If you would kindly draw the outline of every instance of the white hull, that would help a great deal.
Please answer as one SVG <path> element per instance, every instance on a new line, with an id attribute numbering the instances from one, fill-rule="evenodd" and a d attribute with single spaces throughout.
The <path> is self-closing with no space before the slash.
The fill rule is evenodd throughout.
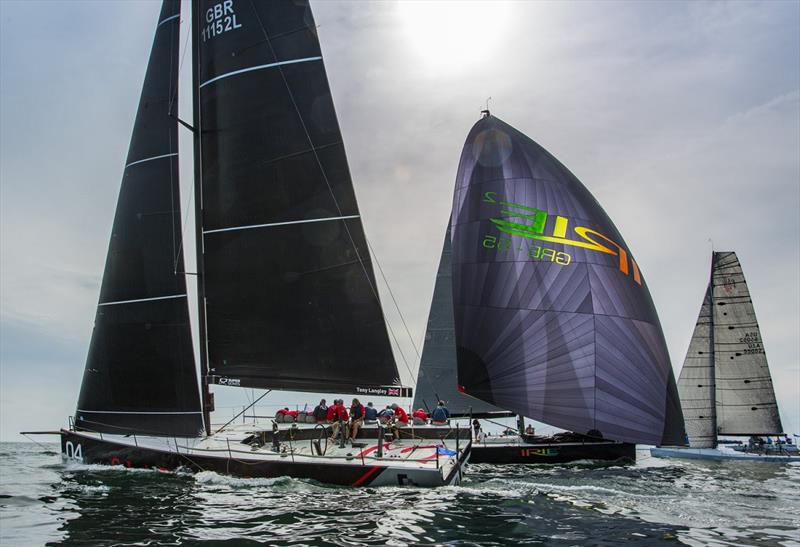
<path id="1" fill-rule="evenodd" d="M 378 454 L 377 438 L 358 438 L 359 446 L 346 445 L 343 449 L 337 444 L 322 442 L 322 453 L 316 450 L 311 439 L 282 441 L 277 453 L 271 443 L 256 447 L 246 443 L 256 429 L 251 425 L 239 425 L 209 437 L 185 438 L 116 435 L 62 430 L 62 453 L 65 458 L 83 462 L 137 467 L 171 469 L 182 467 L 196 471 L 211 470 L 226 474 L 250 477 L 288 476 L 313 479 L 328 483 L 352 486 L 373 486 L 396 485 L 437 486 L 458 484 L 470 454 L 471 444 L 467 438 L 458 442 L 453 438 L 409 438 L 383 443 L 382 454 Z M 444 448 L 454 455 L 441 454 L 439 448 Z M 288 433 L 289 427 L 281 427 L 281 433 Z"/>
<path id="2" fill-rule="evenodd" d="M 761 454 L 741 452 L 728 447 L 708 448 L 664 448 L 658 447 L 650 449 L 652 457 L 665 458 L 690 459 L 725 461 L 733 460 L 742 461 L 758 461 L 776 463 L 800 462 L 800 455 L 768 454 Z"/>

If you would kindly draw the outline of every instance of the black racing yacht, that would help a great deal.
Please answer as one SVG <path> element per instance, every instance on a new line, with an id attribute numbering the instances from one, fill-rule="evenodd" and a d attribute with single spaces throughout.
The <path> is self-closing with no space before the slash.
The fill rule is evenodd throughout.
<path id="1" fill-rule="evenodd" d="M 350 486 L 414 484 L 428 487 L 457 483 L 471 450 L 467 430 L 418 426 L 390 436 L 382 427 L 363 428 L 351 443 L 328 442 L 329 427 L 317 423 L 212 425 L 213 386 L 410 398 L 411 390 L 401 385 L 389 338 L 312 13 L 306 0 L 276 0 L 264 2 L 196 0 L 191 3 L 191 28 L 194 113 L 191 123 L 178 119 L 177 101 L 180 58 L 180 1 L 164 0 L 158 21 L 120 189 L 95 320 L 77 407 L 70 427 L 60 431 L 63 457 L 80 462 L 142 468 L 208 470 L 249 477 L 291 476 Z M 185 272 L 179 190 L 178 129 L 189 131 L 194 143 L 194 186 L 197 272 Z M 188 275 L 197 280 L 200 343 L 195 347 L 190 327 Z M 194 350 L 200 357 L 198 377 Z"/>

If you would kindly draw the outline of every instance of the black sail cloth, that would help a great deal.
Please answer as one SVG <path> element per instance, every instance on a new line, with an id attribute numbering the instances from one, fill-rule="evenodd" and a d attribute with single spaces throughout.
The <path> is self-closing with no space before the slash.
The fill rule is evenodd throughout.
<path id="1" fill-rule="evenodd" d="M 179 48 L 179 0 L 164 0 L 158 21 L 121 185 L 93 332 L 75 418 L 77 428 L 109 433 L 196 436 L 203 428 L 189 319 L 185 280 L 182 274 L 184 270 L 181 240 L 177 126 L 177 95 Z"/>
<path id="2" fill-rule="evenodd" d="M 444 401 L 452 416 L 491 416 L 510 415 L 508 411 L 496 407 L 474 397 L 470 397 L 458 390 L 456 349 L 455 344 L 455 325 L 453 308 L 451 232 L 448 226 L 443 244 L 426 331 L 413 405 L 414 409 L 422 408 L 430 412 L 437 406 L 439 400 Z"/>
<path id="3" fill-rule="evenodd" d="M 464 146 L 457 176 L 452 218 L 453 294 L 460 382 L 466 393 L 506 409 L 561 428 L 626 442 L 656 444 L 683 444 L 685 435 L 675 381 L 658 317 L 642 274 L 617 229 L 591 194 L 559 161 L 526 136 L 495 117 L 487 116 L 473 126 Z"/>
<path id="4" fill-rule="evenodd" d="M 195 3 L 195 39 L 199 41 L 199 112 L 201 177 L 204 307 L 210 380 L 217 384 L 312 391 L 331 391 L 399 395 L 398 373 L 392 354 L 354 191 L 319 45 L 313 16 L 306 1 L 206 1 Z"/>

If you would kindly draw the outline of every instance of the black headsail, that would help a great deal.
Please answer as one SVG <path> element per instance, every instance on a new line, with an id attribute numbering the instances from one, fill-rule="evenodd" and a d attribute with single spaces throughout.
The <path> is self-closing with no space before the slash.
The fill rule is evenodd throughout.
<path id="1" fill-rule="evenodd" d="M 457 176 L 452 224 L 454 302 L 460 383 L 468 394 L 517 413 L 561 428 L 627 442 L 655 444 L 683 444 L 683 420 L 671 365 L 661 327 L 644 279 L 619 232 L 594 198 L 573 174 L 534 141 L 495 117 L 489 115 L 476 123 L 466 139 Z"/>
<path id="2" fill-rule="evenodd" d="M 181 239 L 177 127 L 177 95 L 179 44 L 179 0 L 164 0 L 158 22 L 121 185 L 93 332 L 76 413 L 76 426 L 81 429 L 124 434 L 130 433 L 189 436 L 198 435 L 203 428 L 189 320 Z"/>
<path id="3" fill-rule="evenodd" d="M 303 1 L 200 0 L 194 4 L 198 57 L 197 61 L 200 144 L 202 255 L 205 329 L 209 377 L 216 384 L 295 390 L 398 394 L 398 378 L 343 145 L 310 7 Z"/>
<path id="4" fill-rule="evenodd" d="M 440 400 L 444 401 L 452 416 L 499 416 L 512 414 L 483 401 L 458 391 L 457 367 L 453 305 L 451 257 L 451 231 L 448 224 L 446 232 L 436 278 L 426 331 L 413 407 L 432 411 Z"/>

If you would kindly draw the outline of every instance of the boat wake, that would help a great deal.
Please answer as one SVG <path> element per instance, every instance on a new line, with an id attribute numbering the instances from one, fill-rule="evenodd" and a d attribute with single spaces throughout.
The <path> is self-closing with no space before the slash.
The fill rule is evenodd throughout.
<path id="1" fill-rule="evenodd" d="M 285 486 L 299 484 L 308 485 L 308 482 L 291 478 L 287 476 L 271 478 L 242 478 L 223 475 L 217 473 L 213 471 L 203 471 L 193 475 L 195 482 L 201 485 L 224 486 L 238 488 L 255 488 L 279 486 Z"/>

